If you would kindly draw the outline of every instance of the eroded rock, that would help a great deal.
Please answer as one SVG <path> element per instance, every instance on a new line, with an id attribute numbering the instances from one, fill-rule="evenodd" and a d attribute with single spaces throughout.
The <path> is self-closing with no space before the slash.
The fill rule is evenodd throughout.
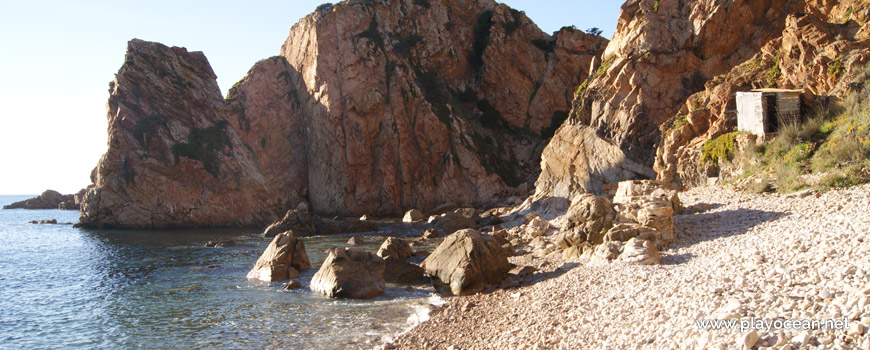
<path id="1" fill-rule="evenodd" d="M 508 256 L 496 238 L 471 229 L 465 229 L 448 236 L 422 264 L 427 274 L 433 278 L 433 283 L 440 291 L 457 295 L 466 295 L 475 293 L 484 289 L 486 285 L 500 283 L 507 275 L 512 266 L 507 260 Z"/>
<path id="2" fill-rule="evenodd" d="M 385 289 L 385 281 L 384 277 L 385 265 L 384 261 L 377 255 L 354 248 L 330 248 L 326 259 L 321 267 L 311 280 L 311 290 L 329 297 L 364 299 L 373 298 L 383 294 Z"/>
<path id="3" fill-rule="evenodd" d="M 256 263 L 254 267 L 247 275 L 247 279 L 254 279 L 269 282 L 294 278 L 298 276 L 298 270 L 310 269 L 310 262 L 302 240 L 293 236 L 292 230 L 276 235 Z"/>

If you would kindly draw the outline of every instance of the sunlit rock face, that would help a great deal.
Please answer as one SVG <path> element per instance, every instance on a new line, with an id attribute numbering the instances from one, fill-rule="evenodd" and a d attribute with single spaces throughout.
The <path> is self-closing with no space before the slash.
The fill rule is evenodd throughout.
<path id="1" fill-rule="evenodd" d="M 537 177 L 540 155 L 548 139 L 567 116 L 577 86 L 587 78 L 589 66 L 607 46 L 607 40 L 566 27 L 551 36 L 542 32 L 522 13 L 488 0 L 408 0 L 404 1 L 349 1 L 322 7 L 293 26 L 278 56 L 259 61 L 223 100 L 204 54 L 137 40 L 131 41 L 126 61 L 111 86 L 109 106 L 109 149 L 97 167 L 82 211 L 81 224 L 92 227 L 148 227 L 265 226 L 302 202 L 308 202 L 314 215 L 400 215 L 411 208 L 426 211 L 449 202 L 462 207 L 495 205 L 515 193 L 514 188 Z"/>

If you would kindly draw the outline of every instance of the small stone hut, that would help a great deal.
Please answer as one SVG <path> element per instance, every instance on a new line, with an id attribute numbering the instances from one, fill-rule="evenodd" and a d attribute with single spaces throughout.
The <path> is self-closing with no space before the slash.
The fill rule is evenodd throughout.
<path id="1" fill-rule="evenodd" d="M 736 96 L 738 127 L 738 131 L 749 132 L 765 139 L 766 134 L 777 133 L 781 125 L 796 124 L 801 120 L 801 90 L 777 89 L 755 89 L 749 92 L 737 92 Z"/>

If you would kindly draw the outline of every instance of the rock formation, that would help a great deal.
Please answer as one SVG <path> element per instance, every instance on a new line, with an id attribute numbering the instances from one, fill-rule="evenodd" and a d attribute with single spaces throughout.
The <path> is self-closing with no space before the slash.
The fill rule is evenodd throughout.
<path id="1" fill-rule="evenodd" d="M 842 96 L 849 88 L 857 69 L 867 64 L 870 57 L 870 25 L 866 20 L 870 15 L 870 7 L 854 1 L 831 2 L 807 1 L 802 6 L 792 5 L 787 15 L 770 22 L 763 28 L 776 37 L 768 42 L 750 58 L 736 64 L 729 71 L 706 82 L 705 88 L 676 104 L 672 120 L 662 125 L 664 139 L 658 148 L 655 166 L 659 180 L 677 187 L 691 187 L 706 184 L 707 176 L 718 176 L 716 164 L 703 164 L 700 148 L 707 141 L 734 130 L 737 125 L 733 93 L 763 87 L 803 89 L 805 105 L 810 106 L 822 102 L 830 97 Z"/>
<path id="2" fill-rule="evenodd" d="M 393 237 L 388 237 L 380 247 L 377 253 L 378 257 L 386 258 L 392 256 L 404 260 L 412 256 L 413 256 L 413 252 L 409 244 L 404 240 L 399 238 Z"/>
<path id="3" fill-rule="evenodd" d="M 294 25 L 278 56 L 259 61 L 222 101 L 213 74 L 203 54 L 133 39 L 128 46 L 127 60 L 111 85 L 109 105 L 109 150 L 101 160 L 93 179 L 95 185 L 86 196 L 81 221 L 87 227 L 265 226 L 302 201 L 308 201 L 314 214 L 356 216 L 397 216 L 412 208 L 428 211 L 448 202 L 470 207 L 491 205 L 514 193 L 513 188 L 534 178 L 544 144 L 567 116 L 574 87 L 587 77 L 587 68 L 605 47 L 607 40 L 566 27 L 551 36 L 540 31 L 523 13 L 489 0 L 375 1 L 352 0 L 320 8 Z"/>
<path id="4" fill-rule="evenodd" d="M 374 254 L 354 248 L 331 248 L 326 259 L 320 269 L 313 277 L 311 283 L 311 290 L 330 297 L 364 299 L 373 298 L 383 294 L 385 289 L 384 271 L 385 267 L 382 259 Z"/>
<path id="5" fill-rule="evenodd" d="M 797 1 L 780 0 L 736 1 L 705 0 L 686 1 L 628 0 L 622 7 L 616 32 L 590 78 L 580 85 L 568 122 L 563 125 L 543 153 L 541 175 L 536 184 L 536 198 L 557 197 L 571 198 L 586 192 L 603 193 L 603 185 L 628 179 L 656 177 L 652 168 L 655 156 L 655 147 L 660 140 L 659 126 L 675 115 L 683 101 L 693 93 L 703 90 L 705 82 L 752 57 L 765 44 L 772 40 L 781 29 L 787 13 L 801 9 Z"/>
<path id="6" fill-rule="evenodd" d="M 310 262 L 302 240 L 293 236 L 293 231 L 288 231 L 277 235 L 275 237 L 258 260 L 253 268 L 247 275 L 247 279 L 254 279 L 269 282 L 290 279 L 298 277 L 300 270 L 310 269 Z"/>
<path id="7" fill-rule="evenodd" d="M 110 97 L 108 103 L 109 147 L 92 175 L 94 186 L 85 194 L 81 210 L 80 224 L 85 227 L 106 228 L 161 228 L 235 226 L 264 226 L 274 221 L 290 206 L 291 196 L 271 190 L 269 179 L 262 172 L 251 150 L 227 119 L 227 111 L 213 72 L 204 54 L 133 39 L 128 45 L 126 61 L 110 85 Z"/>
<path id="8" fill-rule="evenodd" d="M 36 197 L 21 201 L 12 203 L 8 205 L 3 206 L 3 209 L 50 209 L 73 210 L 77 210 L 79 209 L 75 200 L 75 195 L 65 195 L 53 190 L 46 190 L 40 195 Z"/>
<path id="9" fill-rule="evenodd" d="M 274 223 L 267 227 L 263 234 L 264 237 L 271 237 L 279 233 L 292 230 L 296 236 L 309 236 L 315 234 L 315 226 L 311 215 L 307 205 L 303 201 L 296 209 L 292 209 L 287 212 L 282 219 Z"/>
<path id="10" fill-rule="evenodd" d="M 500 283 L 507 275 L 512 266 L 508 261 L 508 255 L 496 238 L 471 229 L 465 229 L 448 236 L 424 261 L 422 265 L 428 275 L 432 277 L 434 285 L 442 292 L 455 295 L 469 295 L 483 290 L 486 285 Z"/>

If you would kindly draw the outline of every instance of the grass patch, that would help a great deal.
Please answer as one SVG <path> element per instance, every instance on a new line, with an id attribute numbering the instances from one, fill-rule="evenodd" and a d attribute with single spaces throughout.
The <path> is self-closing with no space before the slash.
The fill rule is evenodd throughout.
<path id="1" fill-rule="evenodd" d="M 730 133 L 727 133 L 705 143 L 702 148 L 702 163 L 705 164 L 709 163 L 718 164 L 719 160 L 729 160 L 734 154 L 736 146 L 736 136 L 740 133 L 734 132 Z"/>

